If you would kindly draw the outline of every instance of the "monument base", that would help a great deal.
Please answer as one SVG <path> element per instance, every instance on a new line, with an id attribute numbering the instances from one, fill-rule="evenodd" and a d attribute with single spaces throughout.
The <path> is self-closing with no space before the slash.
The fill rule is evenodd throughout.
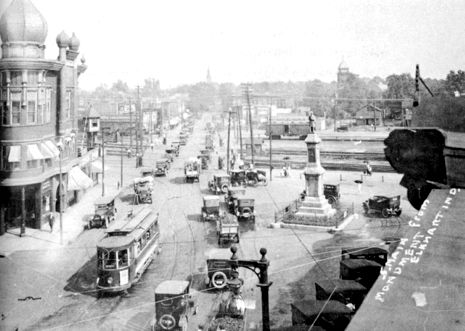
<path id="1" fill-rule="evenodd" d="M 309 197 L 307 196 L 300 207 L 294 216 L 293 223 L 311 225 L 329 226 L 333 226 L 335 222 L 332 218 L 336 215 L 336 210 L 332 208 L 324 196 L 322 197 Z"/>

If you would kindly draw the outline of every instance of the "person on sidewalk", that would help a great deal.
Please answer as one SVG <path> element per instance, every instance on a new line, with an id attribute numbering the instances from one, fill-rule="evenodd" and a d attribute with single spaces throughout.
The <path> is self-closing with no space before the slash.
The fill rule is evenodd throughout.
<path id="1" fill-rule="evenodd" d="M 131 150 L 129 147 L 127 150 L 127 157 L 130 158 L 131 156 Z"/>
<path id="2" fill-rule="evenodd" d="M 49 215 L 48 220 L 50 228 L 50 232 L 52 233 L 53 232 L 53 228 L 55 219 L 55 216 L 53 212 L 52 211 Z"/>
<path id="3" fill-rule="evenodd" d="M 150 144 L 151 151 L 155 150 L 154 149 L 154 145 L 153 142 L 151 143 Z"/>

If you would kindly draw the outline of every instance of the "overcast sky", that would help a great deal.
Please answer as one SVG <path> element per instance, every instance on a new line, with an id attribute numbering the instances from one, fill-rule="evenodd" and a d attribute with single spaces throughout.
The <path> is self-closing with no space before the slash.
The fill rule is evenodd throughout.
<path id="1" fill-rule="evenodd" d="M 207 0 L 31 0 L 48 21 L 46 57 L 56 58 L 58 51 L 55 41 L 57 34 L 63 30 L 70 35 L 74 31 L 81 41 L 80 50 L 87 60 L 88 70 L 80 78 L 80 86 L 89 90 L 103 83 L 110 84 L 118 79 L 126 80 L 132 86 L 143 83 L 143 78 L 152 77 L 159 79 L 163 88 L 205 80 L 208 67 L 215 82 L 302 81 L 317 78 L 327 82 L 335 80 L 338 64 L 344 59 L 351 71 L 361 76 L 372 77 L 407 72 L 414 74 L 415 64 L 419 62 L 423 77 L 444 78 L 450 70 L 465 69 L 465 0 L 357 0 L 311 1 L 237 0 L 233 1 Z M 12 0 L 0 0 L 2 8 Z"/>

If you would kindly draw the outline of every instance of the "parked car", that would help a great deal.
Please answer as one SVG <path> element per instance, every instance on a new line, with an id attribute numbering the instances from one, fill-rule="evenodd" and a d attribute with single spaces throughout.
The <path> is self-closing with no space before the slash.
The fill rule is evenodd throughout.
<path id="1" fill-rule="evenodd" d="M 400 204 L 400 195 L 392 197 L 380 196 L 374 196 L 363 202 L 362 206 L 366 215 L 373 214 L 381 214 L 382 217 L 386 218 L 392 216 L 400 216 L 402 211 Z"/>
<path id="2" fill-rule="evenodd" d="M 175 150 L 175 152 L 174 152 L 176 156 L 179 156 L 180 146 L 181 145 L 182 145 L 180 141 L 173 141 L 171 144 L 171 148 Z"/>
<path id="3" fill-rule="evenodd" d="M 169 162 L 173 162 L 174 158 L 174 157 L 178 155 L 175 148 L 167 148 L 169 149 L 165 149 L 165 158 L 169 160 Z"/>
<path id="4" fill-rule="evenodd" d="M 141 177 L 154 176 L 155 172 L 156 171 L 152 168 L 148 167 L 142 167 L 140 171 Z"/>
<path id="5" fill-rule="evenodd" d="M 248 186 L 249 185 L 256 185 L 257 183 L 261 183 L 265 185 L 267 185 L 266 171 L 256 169 L 254 170 L 246 170 L 245 175 L 246 173 L 246 178 Z"/>
<path id="6" fill-rule="evenodd" d="M 209 288 L 222 289 L 227 286 L 227 281 L 231 278 L 231 274 L 232 270 L 229 261 L 229 256 L 227 259 L 213 258 L 207 259 L 207 276 L 205 280 L 205 285 Z"/>
<path id="7" fill-rule="evenodd" d="M 216 220 L 217 225 L 217 229 L 218 245 L 222 248 L 225 244 L 238 243 L 240 242 L 239 233 L 239 225 L 235 216 L 228 214 L 224 214 Z"/>
<path id="8" fill-rule="evenodd" d="M 213 179 L 208 182 L 208 186 L 210 191 L 216 194 L 227 194 L 228 190 L 230 186 L 230 176 L 226 174 L 217 174 L 213 176 Z"/>
<path id="9" fill-rule="evenodd" d="M 88 222 L 87 229 L 98 228 L 107 228 L 109 224 L 115 220 L 116 216 L 117 209 L 115 207 L 115 202 L 116 196 L 104 196 L 106 197 L 101 197 L 97 199 L 94 203 L 94 210 L 95 210 L 94 214 Z"/>
<path id="10" fill-rule="evenodd" d="M 161 159 L 156 161 L 155 166 L 154 175 L 157 176 L 166 176 L 170 167 L 170 164 L 168 160 L 166 159 Z"/>
<path id="11" fill-rule="evenodd" d="M 340 198 L 340 185 L 338 184 L 323 184 L 323 192 L 325 197 L 328 201 L 328 203 L 334 206 L 339 200 Z M 305 200 L 306 190 L 305 190 L 300 194 L 301 200 Z"/>
<path id="12" fill-rule="evenodd" d="M 247 184 L 247 179 L 246 175 L 245 170 L 241 169 L 235 169 L 230 171 L 230 175 L 231 183 L 232 186 L 245 185 Z"/>
<path id="13" fill-rule="evenodd" d="M 202 220 L 205 221 L 217 221 L 220 215 L 220 202 L 219 197 L 215 196 L 204 196 L 203 199 L 203 205 L 201 209 Z"/>
<path id="14" fill-rule="evenodd" d="M 188 331 L 188 319 L 190 315 L 195 314 L 196 310 L 195 303 L 190 294 L 190 284 L 188 281 L 174 280 L 165 280 L 156 287 L 155 292 L 155 313 L 151 323 L 151 327 L 152 331 L 158 331 L 175 330 Z"/>

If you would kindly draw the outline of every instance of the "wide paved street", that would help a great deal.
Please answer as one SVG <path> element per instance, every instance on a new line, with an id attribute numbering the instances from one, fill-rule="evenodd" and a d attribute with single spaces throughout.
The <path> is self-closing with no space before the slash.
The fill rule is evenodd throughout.
<path id="1" fill-rule="evenodd" d="M 218 248 L 214 224 L 199 221 L 202 195 L 209 194 L 206 183 L 217 170 L 217 161 L 215 153 L 209 168 L 201 174 L 200 182 L 184 183 L 183 163 L 189 157 L 197 155 L 205 140 L 204 121 L 199 121 L 186 146 L 181 147 L 180 157 L 176 158 L 167 177 L 156 177 L 153 195 L 153 206 L 159 213 L 162 249 L 137 284 L 130 289 L 127 296 L 114 295 L 98 298 L 94 287 L 96 276 L 96 243 L 103 235 L 103 229 L 94 229 L 82 232 L 77 239 L 66 247 L 31 251 L 20 250 L 0 260 L 2 302 L 4 318 L 0 323 L 1 329 L 57 330 L 147 330 L 154 311 L 154 289 L 163 279 L 187 279 L 192 281 L 192 290 L 199 312 L 190 319 L 189 330 L 193 330 L 211 317 L 220 294 L 205 290 L 204 283 L 207 257 L 230 258 L 230 251 L 226 248 Z M 246 190 L 256 199 L 256 225 L 241 224 L 241 241 L 238 252 L 240 258 L 259 258 L 259 247 L 266 247 L 268 251 L 267 257 L 271 262 L 269 274 L 273 284 L 270 290 L 270 305 L 272 324 L 276 326 L 290 324 L 290 303 L 293 298 L 313 295 L 313 285 L 309 279 L 316 261 L 337 260 L 341 245 L 350 245 L 354 243 L 374 242 L 387 232 L 398 235 L 401 224 L 414 212 L 403 199 L 404 215 L 391 227 L 382 224 L 377 220 L 366 220 L 361 217 L 355 221 L 341 234 L 334 236 L 324 232 L 283 229 L 270 229 L 269 225 L 274 222 L 274 212 L 296 199 L 303 186 L 303 181 L 298 170 L 291 170 L 291 177 L 283 178 L 276 169 L 272 181 L 266 186 L 259 185 Z M 328 172 L 325 177 L 327 182 L 340 182 L 342 197 L 340 206 L 345 209 L 355 207 L 357 213 L 361 213 L 360 203 L 372 194 L 393 193 L 405 195 L 404 190 L 397 185 L 400 176 L 393 174 L 375 174 L 366 180 L 361 194 L 352 180 L 360 178 L 360 174 L 345 172 Z M 241 275 L 245 280 L 243 295 L 249 304 L 248 322 L 259 324 L 261 320 L 261 301 L 256 277 L 251 271 L 241 271 Z M 125 178 L 125 187 L 116 204 L 121 218 L 133 207 L 133 189 L 129 185 L 131 178 Z M 109 167 L 105 183 L 108 187 L 115 185 L 119 177 L 120 157 L 108 155 L 106 163 Z M 147 149 L 144 159 L 144 165 L 151 165 L 162 153 L 164 146 L 158 145 L 153 152 Z M 315 253 L 314 247 L 317 242 L 317 247 L 329 248 L 330 253 Z M 124 158 L 124 167 L 133 167 L 134 159 Z M 41 298 L 37 300 L 17 301 L 28 296 Z M 175 140 L 176 130 L 171 132 L 169 142 Z M 225 146 L 216 150 L 225 155 Z M 124 171 L 126 177 L 130 171 Z M 328 273 L 335 272 L 328 268 Z"/>

